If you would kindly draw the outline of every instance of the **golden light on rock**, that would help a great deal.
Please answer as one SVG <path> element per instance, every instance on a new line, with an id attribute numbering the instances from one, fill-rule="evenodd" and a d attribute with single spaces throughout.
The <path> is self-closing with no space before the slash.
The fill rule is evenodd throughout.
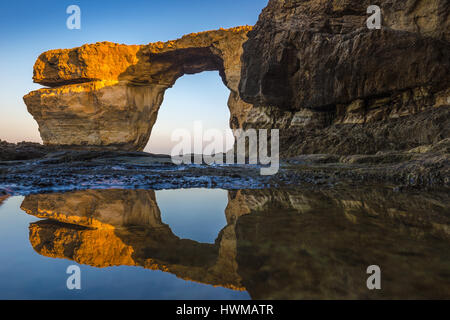
<path id="1" fill-rule="evenodd" d="M 241 27 L 189 34 L 177 40 L 153 43 L 146 45 L 127 45 L 105 42 L 84 45 L 73 49 L 50 50 L 40 55 L 34 66 L 34 82 L 51 87 L 31 92 L 23 97 L 28 109 L 39 125 L 39 130 L 44 144 L 90 148 L 105 148 L 132 151 L 142 151 L 147 144 L 166 89 L 172 87 L 178 78 L 186 74 L 217 70 L 230 91 L 229 107 L 231 114 L 231 127 L 241 127 L 251 106 L 239 99 L 238 86 L 240 80 L 242 45 L 247 39 L 246 33 L 253 27 Z"/>

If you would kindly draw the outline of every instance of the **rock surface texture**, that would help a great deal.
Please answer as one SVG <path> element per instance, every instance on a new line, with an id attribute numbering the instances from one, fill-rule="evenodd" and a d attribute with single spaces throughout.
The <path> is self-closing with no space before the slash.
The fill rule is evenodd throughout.
<path id="1" fill-rule="evenodd" d="M 281 129 L 281 151 L 288 156 L 313 153 L 352 154 L 372 154 L 382 151 L 408 150 L 423 145 L 433 145 L 449 137 L 450 119 L 450 3 L 446 0 L 387 0 L 377 1 L 382 13 L 382 28 L 369 30 L 366 24 L 368 18 L 367 9 L 374 2 L 363 0 L 270 0 L 254 29 L 248 35 L 249 39 L 244 45 L 242 77 L 240 84 L 240 97 L 262 113 L 258 116 L 244 120 L 245 126 L 276 127 Z"/>
<path id="2" fill-rule="evenodd" d="M 124 45 L 106 42 L 87 45 L 73 49 L 53 50 L 43 53 L 36 62 L 34 68 L 34 82 L 50 87 L 31 92 L 23 98 L 29 111 L 37 121 L 42 139 L 47 145 L 109 148 L 128 151 L 142 151 L 147 143 L 166 89 L 172 87 L 178 78 L 185 74 L 193 74 L 205 71 L 218 70 L 224 83 L 231 90 L 230 103 L 230 110 L 236 114 L 233 118 L 239 119 L 246 104 L 239 99 L 238 86 L 240 80 L 242 45 L 247 39 L 246 34 L 252 27 L 238 27 L 232 29 L 211 31 L 187 35 L 175 41 L 152 43 L 148 45 Z"/>

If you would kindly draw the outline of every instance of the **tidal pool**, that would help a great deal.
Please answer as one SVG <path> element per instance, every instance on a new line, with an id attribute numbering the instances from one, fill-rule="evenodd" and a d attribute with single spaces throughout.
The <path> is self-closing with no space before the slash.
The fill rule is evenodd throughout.
<path id="1" fill-rule="evenodd" d="M 383 299 L 450 298 L 450 228 L 449 197 L 447 193 L 395 192 L 386 187 L 366 188 L 313 190 L 293 189 L 276 189 L 231 191 L 215 189 L 143 190 L 89 190 L 12 197 L 0 200 L 0 299 Z M 81 271 L 81 290 L 68 290 L 66 269 L 72 265 L 79 266 Z M 381 270 L 381 290 L 368 290 L 367 285 L 367 267 L 377 265 Z"/>

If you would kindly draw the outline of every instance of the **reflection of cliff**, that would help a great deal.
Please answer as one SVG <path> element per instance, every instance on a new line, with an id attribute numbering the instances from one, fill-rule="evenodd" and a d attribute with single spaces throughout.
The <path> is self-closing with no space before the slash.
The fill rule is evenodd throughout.
<path id="1" fill-rule="evenodd" d="M 36 222 L 30 225 L 30 241 L 37 252 L 46 256 L 71 259 L 83 264 L 99 267 L 122 265 L 140 266 L 172 273 L 181 278 L 247 291 L 254 299 L 354 298 L 450 298 L 450 254 L 448 249 L 450 237 L 450 217 L 444 213 L 448 210 L 449 197 L 445 194 L 405 194 L 379 189 L 358 190 L 252 190 L 230 191 L 226 215 L 228 224 L 219 234 L 215 244 L 204 244 L 176 237 L 167 225 L 162 223 L 153 191 L 130 190 L 81 191 L 59 194 L 27 196 L 21 207 L 32 215 L 54 219 Z M 367 266 L 379 264 L 383 272 L 383 291 L 369 292 L 365 286 Z"/>
<path id="2" fill-rule="evenodd" d="M 64 223 L 75 224 L 89 228 L 102 229 L 116 229 L 122 227 L 137 225 L 156 228 L 164 226 L 161 220 L 160 211 L 156 204 L 155 196 L 153 191 L 135 190 L 137 191 L 119 190 L 86 190 L 88 191 L 71 192 L 63 194 L 59 194 L 31 195 L 26 197 L 22 205 L 22 209 L 28 213 L 36 216 L 40 218 L 50 218 Z"/>
<path id="3" fill-rule="evenodd" d="M 367 189 L 362 190 L 280 191 L 245 191 L 231 192 L 230 198 L 235 202 L 251 204 L 250 213 L 239 218 L 236 224 L 238 273 L 242 277 L 244 285 L 254 299 L 284 299 L 423 298 L 450 298 L 450 255 L 449 251 L 450 229 L 450 218 L 448 214 L 449 197 L 445 194 L 405 194 L 379 189 Z M 383 273 L 382 292 L 372 292 L 366 289 L 366 268 L 374 263 L 381 266 Z"/>
<path id="4" fill-rule="evenodd" d="M 9 196 L 5 195 L 0 195 L 0 207 L 3 203 Z"/>
<path id="5" fill-rule="evenodd" d="M 28 195 L 22 204 L 22 209 L 28 213 L 47 220 L 30 224 L 30 241 L 34 249 L 40 254 L 51 257 L 71 259 L 79 263 L 99 267 L 117 266 L 121 265 L 138 266 L 172 273 L 184 279 L 241 290 L 240 278 L 233 269 L 234 265 L 228 261 L 235 256 L 235 247 L 229 246 L 227 242 L 232 230 L 224 229 L 215 244 L 205 244 L 186 239 L 181 239 L 174 235 L 169 227 L 161 221 L 161 215 L 155 200 L 154 191 L 136 190 L 90 190 L 70 192 L 63 194 Z"/>

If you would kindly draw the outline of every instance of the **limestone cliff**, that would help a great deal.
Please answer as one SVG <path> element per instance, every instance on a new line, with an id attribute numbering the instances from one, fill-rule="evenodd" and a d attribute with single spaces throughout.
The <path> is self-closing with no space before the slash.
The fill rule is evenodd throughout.
<path id="1" fill-rule="evenodd" d="M 247 39 L 246 34 L 252 27 L 239 27 L 231 29 L 211 31 L 187 35 L 175 41 L 153 43 L 146 45 L 124 45 L 105 42 L 88 45 L 73 49 L 53 50 L 43 53 L 35 63 L 33 80 L 37 83 L 51 87 L 31 92 L 23 98 L 29 110 L 38 123 L 41 136 L 45 144 L 63 146 L 95 147 L 135 151 L 143 149 L 147 143 L 166 89 L 174 85 L 177 79 L 185 74 L 192 74 L 204 71 L 218 70 L 224 83 L 231 91 L 229 103 L 234 126 L 238 126 L 243 110 L 247 105 L 239 99 L 238 86 L 240 80 L 242 45 Z"/>
<path id="2" fill-rule="evenodd" d="M 240 95 L 243 100 L 254 105 L 266 115 L 246 120 L 247 122 L 281 129 L 281 151 L 287 155 L 315 153 L 354 154 L 368 154 L 382 151 L 407 150 L 426 144 L 434 144 L 450 136 L 450 14 L 450 3 L 445 0 L 387 0 L 374 2 L 367 0 L 270 0 L 254 29 L 248 35 L 249 39 L 244 45 L 242 77 L 240 84 Z M 366 25 L 367 9 L 370 4 L 380 5 L 382 16 L 382 30 L 369 30 Z"/>

